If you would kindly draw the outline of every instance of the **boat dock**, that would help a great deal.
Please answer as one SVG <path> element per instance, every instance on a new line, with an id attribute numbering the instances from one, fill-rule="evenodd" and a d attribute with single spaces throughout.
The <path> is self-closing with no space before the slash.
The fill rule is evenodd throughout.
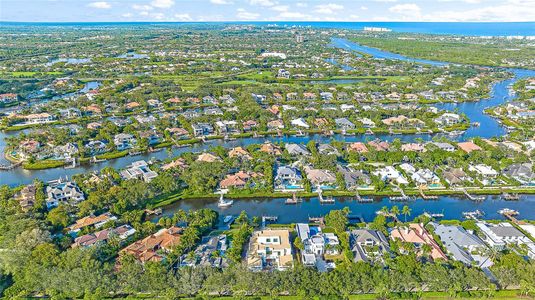
<path id="1" fill-rule="evenodd" d="M 425 200 L 438 200 L 438 196 L 432 195 L 425 195 L 421 186 L 420 186 L 419 190 L 421 197 Z"/>
<path id="2" fill-rule="evenodd" d="M 14 169 L 22 165 L 22 161 L 19 161 L 19 162 L 12 164 L 6 165 L 0 164 L 0 170 L 4 170 L 6 171 Z"/>
<path id="3" fill-rule="evenodd" d="M 278 217 L 276 216 L 262 216 L 262 228 L 265 228 L 267 223 L 269 222 L 273 223 L 271 222 L 276 222 L 278 219 Z"/>
<path id="4" fill-rule="evenodd" d="M 483 216 L 484 214 L 483 212 L 479 210 L 474 210 L 476 211 L 470 211 L 461 213 L 463 214 L 463 215 L 466 219 L 470 219 L 477 220 L 478 218 Z"/>
<path id="5" fill-rule="evenodd" d="M 473 201 L 483 201 L 485 200 L 485 196 L 474 196 L 469 194 L 466 189 L 462 189 L 462 191 L 466 196 L 469 199 Z"/>
<path id="6" fill-rule="evenodd" d="M 153 210 L 147 209 L 145 209 L 145 213 L 148 215 L 161 215 L 163 212 L 162 208 L 157 208 Z"/>
<path id="7" fill-rule="evenodd" d="M 401 195 L 402 196 L 391 196 L 389 199 L 392 201 L 401 201 L 399 202 L 408 201 L 412 199 L 404 193 L 403 189 L 399 188 Z"/>
<path id="8" fill-rule="evenodd" d="M 309 219 L 309 223 L 318 224 L 324 224 L 324 218 L 322 217 L 310 217 L 309 215 L 308 221 Z"/>
<path id="9" fill-rule="evenodd" d="M 511 201 L 518 201 L 520 198 L 521 197 L 517 194 L 503 193 L 502 196 L 504 199 L 504 200 Z"/>
<path id="10" fill-rule="evenodd" d="M 296 194 L 294 192 L 292 198 L 288 198 L 285 200 L 285 204 L 287 205 L 291 205 L 301 203 L 303 201 L 302 198 L 297 198 Z"/>
<path id="11" fill-rule="evenodd" d="M 327 197 L 325 198 L 323 197 L 321 187 L 318 187 L 317 191 L 320 204 L 333 204 L 335 203 L 335 199 L 332 197 Z"/>
<path id="12" fill-rule="evenodd" d="M 359 193 L 360 192 L 356 191 L 356 198 L 358 202 L 363 203 L 369 203 L 374 201 L 373 198 L 362 198 Z"/>

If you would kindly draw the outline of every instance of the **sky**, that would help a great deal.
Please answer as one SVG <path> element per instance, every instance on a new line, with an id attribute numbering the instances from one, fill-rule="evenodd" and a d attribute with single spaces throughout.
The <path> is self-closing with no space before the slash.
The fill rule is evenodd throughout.
<path id="1" fill-rule="evenodd" d="M 355 22 L 374 21 L 388 21 L 463 22 L 515 22 L 535 21 L 535 0 L 353 0 L 0 0 L 0 21 L 41 22 L 91 22 L 174 21 L 178 22 L 237 21 L 351 21 Z"/>

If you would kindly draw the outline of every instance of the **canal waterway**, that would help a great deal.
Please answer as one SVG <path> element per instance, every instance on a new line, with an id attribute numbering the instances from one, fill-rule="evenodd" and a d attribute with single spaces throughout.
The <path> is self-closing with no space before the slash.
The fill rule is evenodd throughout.
<path id="1" fill-rule="evenodd" d="M 218 211 L 220 215 L 220 222 L 227 215 L 237 216 L 242 211 L 246 211 L 250 217 L 274 216 L 278 217 L 277 223 L 289 224 L 299 222 L 308 222 L 308 217 L 318 217 L 323 216 L 331 210 L 347 207 L 351 210 L 350 215 L 356 217 L 355 221 L 361 221 L 370 222 L 376 217 L 376 212 L 386 205 L 389 209 L 396 204 L 400 210 L 405 204 L 411 208 L 411 215 L 406 217 L 408 221 L 426 212 L 432 214 L 444 214 L 444 219 L 463 219 L 463 212 L 479 210 L 484 213 L 483 219 L 505 219 L 497 211 L 504 208 L 514 209 L 520 212 L 519 219 L 535 219 L 535 197 L 524 195 L 517 201 L 505 201 L 499 196 L 487 196 L 485 201 L 475 202 L 462 197 L 442 196 L 437 200 L 429 201 L 420 199 L 404 203 L 390 201 L 388 197 L 374 197 L 374 203 L 360 203 L 351 197 L 337 197 L 335 204 L 320 204 L 318 198 L 305 199 L 302 203 L 294 205 L 285 205 L 285 198 L 240 199 L 235 200 L 233 206 L 226 208 L 218 208 L 216 199 L 187 199 L 178 201 L 163 208 L 163 216 L 171 216 L 180 209 L 186 210 L 193 210 L 208 208 Z M 400 215 L 399 219 L 404 220 L 406 216 Z M 154 217 L 154 221 L 160 217 Z"/>
<path id="2" fill-rule="evenodd" d="M 18 168 L 7 171 L 0 171 L 0 185 L 5 184 L 12 186 L 30 183 L 33 179 L 38 178 L 44 181 L 56 179 L 62 176 L 71 176 L 75 174 L 92 171 L 97 171 L 104 167 L 123 168 L 135 161 L 143 159 L 148 160 L 153 158 L 163 160 L 180 154 L 184 152 L 200 152 L 214 146 L 220 145 L 225 147 L 246 146 L 250 144 L 258 144 L 268 141 L 274 142 L 299 143 L 306 144 L 310 139 L 322 143 L 328 142 L 334 139 L 347 142 L 364 141 L 378 139 L 391 141 L 397 137 L 405 142 L 411 142 L 418 138 L 429 141 L 435 135 L 427 134 L 395 135 L 384 134 L 368 135 L 363 135 L 354 136 L 334 135 L 330 137 L 321 135 L 309 135 L 302 137 L 289 136 L 277 137 L 255 137 L 239 139 L 231 141 L 215 140 L 180 148 L 175 148 L 158 152 L 120 158 L 92 165 L 85 165 L 70 169 L 61 168 L 33 171 Z M 535 76 L 535 71 L 520 69 L 507 69 L 515 76 L 512 78 L 493 85 L 490 98 L 475 102 L 439 104 L 435 106 L 441 109 L 452 110 L 456 109 L 461 113 L 466 114 L 471 121 L 480 123 L 480 127 L 471 127 L 464 134 L 451 138 L 460 141 L 479 136 L 486 138 L 497 136 L 503 136 L 507 130 L 495 120 L 482 112 L 487 108 L 495 106 L 514 99 L 515 95 L 510 94 L 508 87 L 519 79 L 530 76 Z M 401 60 L 440 66 L 448 63 L 409 58 L 404 56 L 360 45 L 344 39 L 334 38 L 330 46 L 338 47 L 350 51 L 368 54 L 378 58 Z M 0 161 L 5 161 L 3 154 L 6 145 L 5 138 L 13 133 L 0 132 Z"/>

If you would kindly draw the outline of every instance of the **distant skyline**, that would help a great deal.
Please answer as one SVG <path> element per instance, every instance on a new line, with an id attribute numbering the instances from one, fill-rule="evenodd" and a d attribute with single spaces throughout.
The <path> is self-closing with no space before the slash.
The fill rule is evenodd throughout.
<path id="1" fill-rule="evenodd" d="M 253 21 L 348 21 L 361 22 L 365 21 L 450 22 L 518 22 L 535 21 L 535 0 L 508 0 L 502 1 L 490 0 L 421 0 L 417 1 L 403 0 L 236 0 L 32 0 L 0 0 L 0 21 L 30 22 L 162 22 Z"/>

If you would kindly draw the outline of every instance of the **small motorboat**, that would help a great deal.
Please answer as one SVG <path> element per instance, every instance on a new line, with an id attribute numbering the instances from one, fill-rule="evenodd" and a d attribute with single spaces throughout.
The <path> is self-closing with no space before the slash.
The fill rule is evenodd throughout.
<path id="1" fill-rule="evenodd" d="M 223 221 L 224 223 L 228 223 L 233 220 L 234 217 L 232 215 L 229 215 L 225 216 Z"/>
<path id="2" fill-rule="evenodd" d="M 221 194 L 220 198 L 217 204 L 218 206 L 218 207 L 222 208 L 229 207 L 233 204 L 233 200 L 226 200 L 223 198 L 223 194 Z"/>

